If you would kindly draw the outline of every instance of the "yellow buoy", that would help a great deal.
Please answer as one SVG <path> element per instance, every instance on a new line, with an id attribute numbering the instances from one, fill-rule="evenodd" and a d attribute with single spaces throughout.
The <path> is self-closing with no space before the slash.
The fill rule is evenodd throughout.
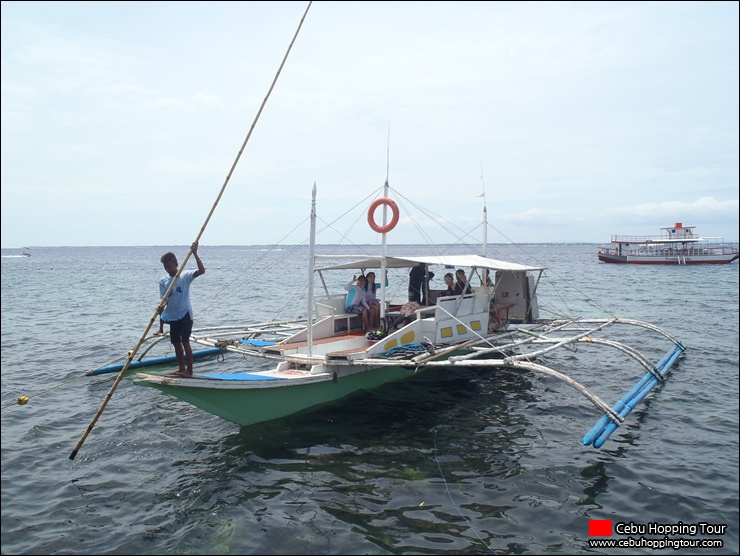
<path id="1" fill-rule="evenodd" d="M 28 403 L 29 399 L 29 397 L 24 395 L 18 398 L 17 403 L 20 405 L 24 405 Z"/>

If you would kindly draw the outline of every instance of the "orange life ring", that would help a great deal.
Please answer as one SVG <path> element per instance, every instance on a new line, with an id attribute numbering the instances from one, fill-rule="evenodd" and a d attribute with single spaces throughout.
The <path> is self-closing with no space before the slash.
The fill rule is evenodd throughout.
<path id="1" fill-rule="evenodd" d="M 369 226 L 375 231 L 379 233 L 386 233 L 394 229 L 398 222 L 400 217 L 399 209 L 395 201 L 389 198 L 384 197 L 376 199 L 370 206 L 367 217 Z M 374 215 L 376 209 L 382 205 L 386 205 L 392 210 L 392 217 L 389 223 L 384 226 L 380 226 L 375 222 Z"/>

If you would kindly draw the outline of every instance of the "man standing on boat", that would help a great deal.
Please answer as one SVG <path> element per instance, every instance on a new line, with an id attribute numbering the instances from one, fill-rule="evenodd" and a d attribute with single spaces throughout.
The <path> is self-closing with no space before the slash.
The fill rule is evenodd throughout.
<path id="1" fill-rule="evenodd" d="M 416 302 L 422 305 L 427 305 L 429 286 L 429 282 L 434 276 L 434 272 L 428 272 L 426 263 L 419 263 L 409 271 L 409 277 L 408 298 L 409 302 Z"/>
<path id="2" fill-rule="evenodd" d="M 173 376 L 193 377 L 193 356 L 189 338 L 192 330 L 194 316 L 189 294 L 190 285 L 195 278 L 205 273 L 206 270 L 197 252 L 198 248 L 198 241 L 192 243 L 191 250 L 198 266 L 197 270 L 182 271 L 175 285 L 170 292 L 163 309 L 159 307 L 162 321 L 170 325 L 170 340 L 175 349 L 179 370 L 168 374 Z M 174 253 L 168 252 L 162 256 L 160 260 L 168 276 L 160 280 L 159 286 L 161 299 L 165 295 L 177 273 L 178 267 L 178 260 Z"/>

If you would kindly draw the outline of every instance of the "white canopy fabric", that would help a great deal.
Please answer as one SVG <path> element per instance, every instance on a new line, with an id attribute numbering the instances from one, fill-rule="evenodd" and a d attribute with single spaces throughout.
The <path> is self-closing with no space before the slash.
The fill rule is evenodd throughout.
<path id="1" fill-rule="evenodd" d="M 425 263 L 429 266 L 439 265 L 458 268 L 463 267 L 474 267 L 492 270 L 519 271 L 543 271 L 545 267 L 533 267 L 511 262 L 488 258 L 478 255 L 452 255 L 448 256 L 419 256 L 385 257 L 386 268 L 407 268 L 415 266 L 419 263 Z M 347 262 L 316 267 L 316 271 L 356 269 L 380 269 L 383 258 L 379 257 L 349 257 L 353 259 Z M 347 258 L 347 256 L 327 256 L 333 260 Z"/>

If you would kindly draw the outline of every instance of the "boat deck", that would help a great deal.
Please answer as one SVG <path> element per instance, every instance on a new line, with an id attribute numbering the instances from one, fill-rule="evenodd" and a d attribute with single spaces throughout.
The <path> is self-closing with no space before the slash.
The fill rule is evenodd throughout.
<path id="1" fill-rule="evenodd" d="M 305 341 L 291 343 L 277 344 L 264 348 L 264 352 L 278 355 L 282 355 L 291 352 L 296 352 L 307 348 L 309 342 Z M 312 342 L 314 346 L 326 345 L 326 344 L 343 342 L 357 338 L 364 337 L 366 333 L 361 330 L 357 331 L 352 331 L 345 334 L 318 339 L 314 339 Z M 362 351 L 359 347 L 350 351 Z M 339 350 L 331 353 L 338 353 L 343 350 Z M 366 349 L 366 346 L 361 349 Z"/>
<path id="2" fill-rule="evenodd" d="M 327 353 L 327 358 L 344 358 L 348 355 L 361 352 L 366 351 L 368 346 L 358 347 L 344 350 L 340 350 L 332 352 Z"/>

